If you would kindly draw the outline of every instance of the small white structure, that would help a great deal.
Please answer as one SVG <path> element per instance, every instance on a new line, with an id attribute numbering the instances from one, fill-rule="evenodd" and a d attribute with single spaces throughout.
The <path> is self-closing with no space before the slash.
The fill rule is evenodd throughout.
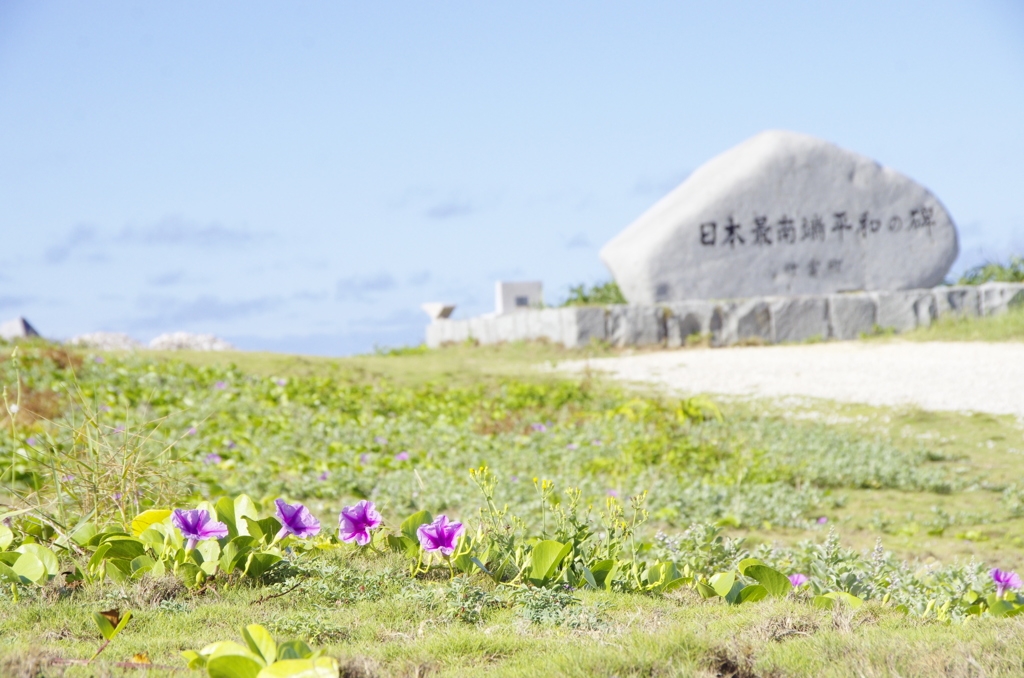
<path id="1" fill-rule="evenodd" d="M 539 308 L 543 305 L 542 288 L 542 282 L 537 281 L 509 282 L 497 281 L 495 289 L 495 314 L 499 316 L 520 311 Z"/>
<path id="2" fill-rule="evenodd" d="M 23 317 L 18 317 L 0 324 L 0 339 L 10 340 L 40 336 L 36 329 Z"/>
<path id="3" fill-rule="evenodd" d="M 455 308 L 455 304 L 447 304 L 440 302 L 428 302 L 421 304 L 421 309 L 429 315 L 432 322 L 444 319 L 448 319 L 451 315 Z"/>

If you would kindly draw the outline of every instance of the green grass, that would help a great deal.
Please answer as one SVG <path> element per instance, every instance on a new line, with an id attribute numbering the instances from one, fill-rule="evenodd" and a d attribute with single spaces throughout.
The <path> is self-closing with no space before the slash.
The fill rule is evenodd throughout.
<path id="1" fill-rule="evenodd" d="M 325 608 L 298 593 L 256 605 L 258 591 L 238 590 L 200 596 L 149 584 L 122 591 L 110 586 L 84 591 L 64 600 L 54 591 L 49 599 L 13 604 L 0 602 L 0 672 L 5 676 L 60 675 L 44 662 L 53 657 L 88 659 L 98 646 L 88 611 L 116 604 L 133 609 L 137 618 L 105 653 L 109 660 L 126 660 L 144 651 L 155 664 L 180 667 L 179 650 L 200 647 L 212 639 L 238 640 L 240 622 L 261 623 L 269 629 L 303 628 L 326 635 L 320 645 L 342 661 L 346 676 L 664 676 L 1018 676 L 1024 663 L 1024 625 L 1015 620 L 983 620 L 959 626 L 911 620 L 889 608 L 870 604 L 856 611 L 816 611 L 799 602 L 783 600 L 746 608 L 733 608 L 682 592 L 665 599 L 601 592 L 579 594 L 585 606 L 607 606 L 593 630 L 575 630 L 530 624 L 507 610 L 497 610 L 476 625 L 450 621 L 412 601 L 395 597 Z M 69 676 L 97 675 L 97 671 L 76 667 L 67 671 Z M 183 675 L 156 670 L 145 675 Z M 132 671 L 112 671 L 113 675 L 138 675 Z"/>
<path id="2" fill-rule="evenodd" d="M 920 328 L 898 335 L 899 339 L 913 341 L 986 341 L 991 342 L 1024 341 L 1024 307 L 1016 306 L 1004 314 L 982 317 L 946 315 L 940 318 L 927 328 Z M 873 340 L 891 339 L 893 334 L 877 337 L 866 337 Z"/>
<path id="3" fill-rule="evenodd" d="M 87 360 L 76 367 L 78 381 L 92 402 L 111 404 L 110 426 L 130 416 L 160 418 L 168 437 L 198 424 L 200 435 L 184 438 L 178 448 L 199 496 L 244 491 L 263 501 L 282 494 L 305 501 L 323 517 L 362 494 L 372 494 L 394 520 L 422 507 L 472 519 L 480 500 L 464 470 L 485 462 L 503 478 L 497 495 L 528 523 L 537 524 L 540 507 L 529 476 L 552 478 L 560 489 L 578 485 L 595 504 L 613 487 L 625 494 L 651 489 L 652 519 L 644 534 L 680 532 L 691 518 L 722 520 L 731 536 L 791 548 L 808 539 L 819 542 L 833 525 L 847 548 L 870 549 L 880 537 L 885 548 L 920 565 L 977 559 L 993 566 L 1019 569 L 1024 553 L 1024 522 L 1003 490 L 1024 478 L 1024 426 L 1012 417 L 872 407 L 793 398 L 775 402 L 720 398 L 724 421 L 677 421 L 674 402 L 652 393 L 622 391 L 590 375 L 569 379 L 538 367 L 564 359 L 609 353 L 600 347 L 581 353 L 540 343 L 496 347 L 459 346 L 420 354 L 336 359 L 241 353 L 109 355 L 104 365 Z M 799 599 L 732 607 L 682 588 L 666 596 L 580 590 L 581 628 L 531 623 L 484 578 L 473 581 L 500 598 L 475 624 L 451 618 L 444 581 L 408 579 L 406 563 L 392 555 L 370 558 L 332 550 L 321 561 L 349 573 L 325 593 L 311 584 L 269 600 L 282 586 L 224 585 L 192 592 L 170 581 L 90 584 L 73 591 L 55 583 L 14 601 L 9 591 L 0 592 L 0 675 L 59 675 L 62 668 L 46 663 L 54 657 L 89 658 L 100 642 L 88 615 L 114 606 L 134 611 L 133 621 L 103 654 L 99 670 L 70 667 L 67 675 L 119 675 L 107 663 L 147 651 L 155 663 L 183 667 L 177 653 L 218 640 L 238 640 L 241 623 L 262 623 L 281 638 L 308 636 L 344 662 L 346 676 L 480 675 L 492 676 L 844 676 L 1019 675 L 1024 667 L 1024 625 L 1017 619 L 979 619 L 952 625 L 921 619 L 872 602 L 857 610 L 818 611 Z M 69 372 L 44 356 L 21 363 L 23 386 L 59 413 L 68 403 L 45 398 Z M 702 498 L 700 487 L 716 487 L 728 509 Z M 25 421 L 21 437 L 48 431 L 45 421 Z M 399 448 L 413 452 L 412 465 L 390 461 Z M 530 423 L 552 421 L 551 432 L 535 435 Z M 0 367 L 9 390 L 15 385 L 9 361 Z M 202 462 L 211 450 L 225 456 L 219 465 Z M 329 481 L 315 481 L 322 469 L 332 471 Z M 594 437 L 606 440 L 600 448 L 585 445 Z M 776 516 L 797 516 L 784 526 Z M 5 442 L 0 459 L 11 458 Z"/>

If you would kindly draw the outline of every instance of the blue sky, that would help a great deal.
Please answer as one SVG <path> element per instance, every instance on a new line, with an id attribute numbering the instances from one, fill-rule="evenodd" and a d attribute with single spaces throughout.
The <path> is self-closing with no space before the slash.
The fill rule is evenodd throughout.
<path id="1" fill-rule="evenodd" d="M 59 339 L 94 330 L 124 331 L 142 340 L 173 329 L 215 333 L 245 348 L 340 355 L 420 341 L 427 318 L 418 308 L 421 301 L 452 301 L 462 317 L 492 310 L 495 279 L 541 279 L 549 302 L 563 298 L 570 284 L 607 279 L 596 251 L 702 162 L 766 128 L 783 128 L 819 136 L 896 168 L 930 188 L 944 202 L 960 229 L 962 255 L 953 270 L 1024 249 L 1024 4 L 1016 1 L 684 2 L 345 3 L 341 2 L 4 2 L 0 8 L 0 319 L 24 314 L 46 335 Z"/>

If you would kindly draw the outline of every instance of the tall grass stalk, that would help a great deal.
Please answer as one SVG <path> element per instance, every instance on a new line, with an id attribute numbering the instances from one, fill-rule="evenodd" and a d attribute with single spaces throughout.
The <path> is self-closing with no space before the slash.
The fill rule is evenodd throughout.
<path id="1" fill-rule="evenodd" d="M 188 493 L 188 483 L 179 472 L 174 447 L 179 439 L 165 440 L 160 437 L 160 426 L 166 418 L 138 421 L 129 407 L 117 420 L 92 404 L 76 380 L 63 384 L 68 404 L 62 416 L 55 419 L 41 419 L 42 431 L 27 438 L 17 420 L 21 399 L 20 370 L 15 362 L 18 386 L 13 397 L 5 385 L 3 392 L 4 405 L 10 425 L 7 430 L 12 438 L 12 452 L 9 466 L 1 476 L 2 488 L 15 503 L 17 509 L 30 509 L 29 514 L 58 533 L 64 543 L 73 544 L 70 535 L 88 521 L 100 527 L 116 523 L 127 529 L 132 517 L 149 507 L 171 505 Z"/>

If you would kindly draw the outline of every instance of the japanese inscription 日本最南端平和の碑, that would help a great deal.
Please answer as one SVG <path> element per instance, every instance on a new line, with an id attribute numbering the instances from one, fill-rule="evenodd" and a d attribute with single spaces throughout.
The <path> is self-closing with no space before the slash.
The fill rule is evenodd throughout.
<path id="1" fill-rule="evenodd" d="M 845 211 L 833 212 L 830 223 L 826 223 L 826 217 L 817 214 L 797 219 L 784 215 L 772 221 L 768 215 L 754 215 L 751 223 L 744 224 L 729 216 L 723 221 L 707 221 L 699 225 L 700 244 L 707 247 L 764 247 L 793 245 L 799 242 L 853 241 L 857 237 L 866 239 L 875 234 L 902 232 L 924 232 L 931 236 L 934 225 L 933 208 L 923 206 L 909 211 L 905 220 L 902 215 L 877 216 L 865 211 L 856 216 Z"/>

